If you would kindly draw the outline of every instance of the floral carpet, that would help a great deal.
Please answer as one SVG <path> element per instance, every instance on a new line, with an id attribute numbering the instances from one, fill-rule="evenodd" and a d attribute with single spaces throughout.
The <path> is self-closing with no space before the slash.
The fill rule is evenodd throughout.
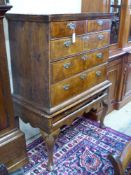
<path id="1" fill-rule="evenodd" d="M 131 137 L 124 135 L 109 128 L 103 129 L 99 129 L 99 124 L 93 121 L 89 120 L 85 118 L 80 118 L 73 123 L 70 127 L 63 129 L 59 136 L 55 145 L 54 162 L 55 165 L 54 170 L 55 171 L 49 172 L 46 170 L 47 158 L 47 154 L 45 144 L 42 138 L 42 136 L 27 146 L 28 155 L 30 163 L 24 167 L 23 167 L 25 175 L 112 175 L 114 174 L 112 166 L 108 160 L 107 157 L 108 154 L 111 153 L 118 155 L 120 155 L 126 144 L 131 138 Z"/>

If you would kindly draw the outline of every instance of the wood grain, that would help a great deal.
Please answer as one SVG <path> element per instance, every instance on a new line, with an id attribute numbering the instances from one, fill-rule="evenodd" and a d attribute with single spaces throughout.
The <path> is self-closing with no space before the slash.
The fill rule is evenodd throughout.
<path id="1" fill-rule="evenodd" d="M 109 6 L 110 0 L 91 0 L 93 1 L 87 0 L 82 0 L 82 7 L 81 11 L 84 12 L 109 12 Z"/>
<path id="2" fill-rule="evenodd" d="M 19 131 L 19 130 L 15 125 L 14 111 L 13 106 L 13 102 L 11 96 L 9 80 L 8 67 L 6 54 L 5 43 L 4 33 L 3 24 L 3 19 L 5 12 L 11 8 L 11 6 L 5 6 L 7 5 L 3 6 L 0 6 L 0 164 L 3 163 L 7 166 L 8 170 L 11 171 L 16 169 L 24 165 L 28 162 L 26 151 L 25 137 L 23 133 Z"/>
<path id="3" fill-rule="evenodd" d="M 57 83 L 51 86 L 51 98 L 52 106 L 58 105 L 60 103 L 74 96 L 79 94 L 84 91 L 85 91 L 94 86 L 106 80 L 106 66 L 101 66 L 97 68 L 96 68 L 93 70 L 92 71 L 90 70 L 80 73 L 80 74 L 70 78 Z M 100 73 L 100 75 L 97 75 L 97 73 Z"/>
<path id="4" fill-rule="evenodd" d="M 109 50 L 108 48 L 104 48 L 96 51 L 90 52 L 83 54 L 81 54 L 77 56 L 67 58 L 60 61 L 55 62 L 51 63 L 52 81 L 52 83 L 54 83 L 62 80 L 72 76 L 85 70 L 90 68 L 101 64 L 107 61 L 107 60 L 109 56 Z"/>
<path id="5" fill-rule="evenodd" d="M 89 22 L 90 25 L 89 30 L 92 32 L 87 32 L 89 20 L 97 20 L 101 19 L 109 22 L 112 15 L 110 14 L 91 14 L 84 13 L 80 14 L 65 14 L 59 15 L 55 14 L 49 15 L 40 15 L 8 14 L 7 16 L 9 27 L 9 33 L 11 53 L 11 59 L 14 91 L 13 95 L 15 111 L 15 115 L 20 116 L 26 123 L 30 122 L 33 127 L 37 127 L 41 129 L 43 134 L 46 138 L 46 142 L 48 153 L 48 162 L 47 166 L 49 171 L 53 169 L 53 152 L 56 136 L 58 136 L 58 132 L 64 125 L 68 125 L 72 123 L 74 119 L 85 112 L 89 112 L 93 107 L 97 107 L 101 104 L 105 104 L 103 101 L 107 99 L 108 93 L 107 93 L 110 83 L 107 79 L 107 61 L 109 54 L 109 42 L 110 30 L 108 24 L 104 24 L 103 27 L 97 27 L 93 21 L 93 25 Z M 102 127 L 106 111 L 108 105 L 103 105 L 99 118 Z M 71 31 L 67 27 L 70 23 L 73 28 L 76 24 L 76 28 Z M 72 40 L 72 33 L 76 32 L 76 41 Z"/>

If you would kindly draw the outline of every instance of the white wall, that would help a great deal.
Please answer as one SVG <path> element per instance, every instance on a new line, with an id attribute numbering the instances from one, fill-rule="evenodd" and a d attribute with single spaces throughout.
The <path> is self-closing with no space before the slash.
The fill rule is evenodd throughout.
<path id="1" fill-rule="evenodd" d="M 29 13 L 33 14 L 35 13 L 39 14 L 43 14 L 62 13 L 79 13 L 81 10 L 81 0 L 10 0 L 10 2 L 13 6 L 12 10 L 10 11 L 13 13 Z"/>
<path id="2" fill-rule="evenodd" d="M 10 3 L 13 7 L 9 13 L 18 13 L 37 14 L 51 14 L 56 13 L 54 14 L 67 13 L 79 13 L 81 10 L 81 0 L 10 0 Z M 40 132 L 38 128 L 33 128 L 28 124 L 24 124 L 20 119 L 20 126 L 21 130 L 25 133 L 26 139 L 27 140 L 28 140 L 32 137 L 36 136 Z M 8 26 L 6 21 L 4 21 L 6 44 L 7 53 L 9 69 L 10 78 L 11 86 L 11 90 L 13 93 L 12 78 L 11 74 L 10 57 L 10 53 L 8 35 Z"/>

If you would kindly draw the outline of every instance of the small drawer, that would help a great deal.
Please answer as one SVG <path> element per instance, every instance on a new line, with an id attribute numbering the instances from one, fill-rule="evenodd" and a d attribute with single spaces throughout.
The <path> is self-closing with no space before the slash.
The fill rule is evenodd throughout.
<path id="1" fill-rule="evenodd" d="M 74 54 L 78 53 L 83 51 L 83 42 L 82 37 L 76 37 L 76 42 L 74 43 L 72 43 L 72 38 L 68 37 L 69 38 L 63 39 L 51 40 L 50 43 L 50 56 L 51 60 L 63 57 Z"/>
<path id="2" fill-rule="evenodd" d="M 84 71 L 85 70 L 94 66 L 96 66 L 103 63 L 107 61 L 108 57 L 108 48 L 104 48 L 106 49 L 101 49 L 94 52 L 90 52 L 85 54 L 80 54 L 82 55 L 72 57 L 64 60 L 51 63 L 52 82 L 52 83 L 56 83 L 57 82 L 65 79 L 71 76 Z"/>
<path id="3" fill-rule="evenodd" d="M 84 51 L 89 50 L 95 49 L 97 48 L 101 48 L 109 45 L 110 37 L 110 32 L 106 31 L 102 32 L 96 33 L 85 35 L 83 37 L 83 49 Z"/>
<path id="4" fill-rule="evenodd" d="M 64 22 L 51 22 L 50 26 L 51 32 L 51 38 L 55 38 L 64 37 L 71 36 L 73 32 L 75 32 L 77 36 L 78 35 L 86 33 L 86 21 L 66 21 Z"/>
<path id="5" fill-rule="evenodd" d="M 87 32 L 92 32 L 105 30 L 109 30 L 110 29 L 111 21 L 108 19 L 100 19 L 96 20 L 89 20 L 87 23 Z"/>
<path id="6" fill-rule="evenodd" d="M 96 68 L 91 71 L 87 71 L 83 72 L 82 73 L 70 78 L 57 83 L 51 86 L 51 102 L 52 106 L 58 105 L 66 100 L 70 99 L 72 97 L 81 93 L 104 81 L 107 79 L 106 74 L 107 74 L 106 69 L 106 65 L 102 65 L 104 66 L 99 66 L 99 68 Z"/>

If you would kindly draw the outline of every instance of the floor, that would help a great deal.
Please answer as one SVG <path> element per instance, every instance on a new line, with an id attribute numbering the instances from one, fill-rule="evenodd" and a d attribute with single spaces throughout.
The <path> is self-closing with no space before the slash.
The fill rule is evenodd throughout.
<path id="1" fill-rule="evenodd" d="M 113 111 L 105 117 L 104 124 L 109 127 L 115 130 L 125 134 L 131 136 L 131 102 L 129 103 L 119 110 L 115 110 Z M 33 128 L 28 124 L 26 124 L 21 121 L 20 122 L 21 130 L 25 133 L 27 144 L 31 142 L 40 136 L 40 130 L 37 128 Z"/>
<path id="2" fill-rule="evenodd" d="M 107 126 L 113 129 L 123 133 L 127 135 L 131 136 L 131 102 L 129 103 L 119 110 L 115 110 L 111 112 L 111 113 L 107 115 L 104 122 L 106 126 Z"/>

